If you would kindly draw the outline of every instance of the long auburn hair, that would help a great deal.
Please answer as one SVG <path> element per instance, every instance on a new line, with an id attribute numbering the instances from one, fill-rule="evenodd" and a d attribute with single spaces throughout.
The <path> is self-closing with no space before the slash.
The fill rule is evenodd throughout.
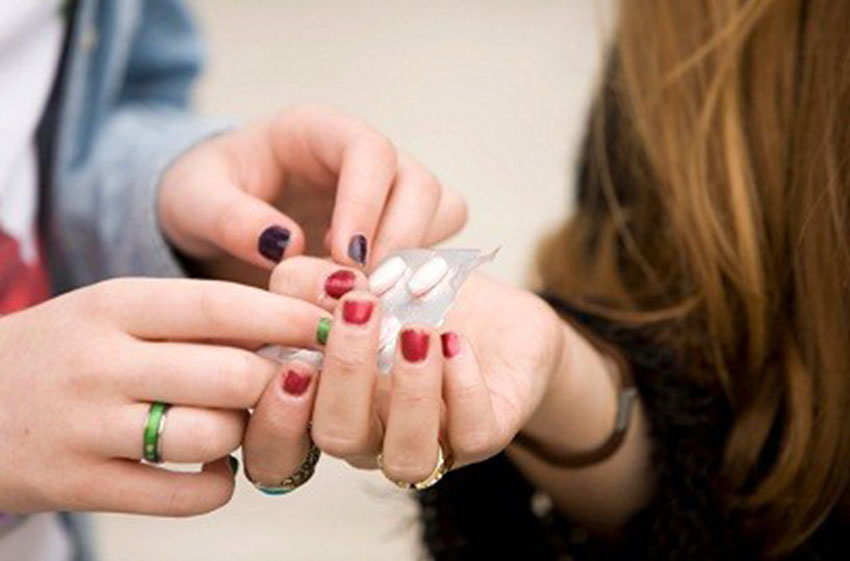
<path id="1" fill-rule="evenodd" d="M 666 322 L 679 326 L 658 343 L 674 346 L 696 359 L 689 373 L 699 383 L 714 384 L 727 398 L 735 419 L 726 444 L 722 476 L 729 486 L 728 508 L 752 523 L 767 555 L 784 554 L 805 540 L 843 497 L 850 479 L 850 42 L 850 2 L 842 0 L 622 0 L 610 65 L 592 114 L 586 157 L 588 178 L 606 204 L 606 213 L 579 212 L 542 246 L 540 268 L 546 289 L 622 321 L 645 325 Z"/>

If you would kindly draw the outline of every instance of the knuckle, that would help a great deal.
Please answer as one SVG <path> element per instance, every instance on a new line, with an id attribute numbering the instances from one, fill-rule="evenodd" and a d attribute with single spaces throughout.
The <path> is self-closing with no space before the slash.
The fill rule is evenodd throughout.
<path id="1" fill-rule="evenodd" d="M 306 420 L 299 421 L 295 421 L 287 415 L 275 414 L 267 414 L 255 415 L 252 419 L 252 423 L 251 431 L 255 434 L 263 434 L 263 441 L 272 441 L 278 443 L 282 446 L 299 441 L 306 433 Z"/>
<path id="2" fill-rule="evenodd" d="M 465 431 L 456 435 L 452 440 L 452 449 L 455 455 L 469 461 L 477 461 L 482 460 L 492 455 L 497 450 L 499 445 L 490 430 L 481 429 Z"/>
<path id="3" fill-rule="evenodd" d="M 467 404 L 476 402 L 481 398 L 482 394 L 486 395 L 487 389 L 481 385 L 474 383 L 465 383 L 458 381 L 457 381 L 449 386 L 450 395 L 453 402 L 461 404 Z"/>
<path id="4" fill-rule="evenodd" d="M 224 297 L 223 293 L 214 289 L 212 284 L 204 283 L 196 292 L 196 312 L 202 321 L 212 328 L 220 328 L 226 323 L 228 315 L 236 308 L 228 305 L 228 299 Z"/>
<path id="5" fill-rule="evenodd" d="M 426 411 L 439 410 L 439 391 L 438 380 L 427 380 L 422 372 L 412 372 L 405 376 L 397 376 L 391 397 L 392 407 L 401 411 Z"/>
<path id="6" fill-rule="evenodd" d="M 269 284 L 269 290 L 275 293 L 285 295 L 294 295 L 294 289 L 299 281 L 297 263 L 300 257 L 296 256 L 284 260 L 273 269 Z"/>
<path id="7" fill-rule="evenodd" d="M 198 513 L 202 511 L 196 503 L 194 494 L 190 493 L 184 486 L 177 484 L 172 484 L 168 490 L 165 503 L 166 512 L 171 515 L 181 517 L 189 516 Z"/>
<path id="8" fill-rule="evenodd" d="M 426 411 L 438 408 L 437 398 L 428 391 L 419 389 L 409 388 L 405 389 L 399 389 L 393 397 L 395 404 L 399 410 L 406 411 Z"/>
<path id="9" fill-rule="evenodd" d="M 367 370 L 370 364 L 365 356 L 369 354 L 362 351 L 360 345 L 354 344 L 347 344 L 340 346 L 336 346 L 332 352 L 326 354 L 324 365 L 325 370 L 343 375 L 355 375 Z"/>
<path id="10" fill-rule="evenodd" d="M 240 222 L 240 206 L 236 204 L 221 205 L 222 207 L 214 219 L 212 230 L 217 236 L 223 245 L 229 247 L 233 246 L 239 230 L 238 225 Z"/>
<path id="11" fill-rule="evenodd" d="M 398 159 L 398 154 L 395 145 L 386 137 L 374 131 L 371 131 L 370 139 L 370 143 L 375 155 L 378 160 L 386 163 L 389 167 L 394 169 L 397 167 Z"/>
<path id="12" fill-rule="evenodd" d="M 352 146 L 356 146 L 365 151 L 376 165 L 381 166 L 388 170 L 394 171 L 398 169 L 398 152 L 394 144 L 390 139 L 363 123 L 356 123 L 356 132 L 353 138 Z"/>
<path id="13" fill-rule="evenodd" d="M 227 435 L 231 432 L 226 430 L 223 426 L 208 419 L 203 418 L 197 420 L 192 427 L 191 438 L 198 459 L 205 461 L 210 461 L 219 458 L 227 453 L 231 451 L 231 438 Z"/>
<path id="14" fill-rule="evenodd" d="M 256 404 L 262 393 L 264 386 L 264 381 L 258 371 L 256 360 L 246 353 L 237 353 L 233 358 L 220 362 L 218 376 L 223 392 L 231 402 L 246 406 Z"/>
<path id="15" fill-rule="evenodd" d="M 430 476 L 434 469 L 435 465 L 435 461 L 429 461 L 422 453 L 414 451 L 399 451 L 384 458 L 383 466 L 383 470 L 390 478 L 411 483 L 421 481 Z"/>
<path id="16" fill-rule="evenodd" d="M 353 431 L 349 429 L 343 430 L 318 430 L 314 427 L 312 434 L 313 440 L 317 447 L 327 454 L 339 458 L 343 459 L 362 455 L 369 452 L 368 447 L 368 439 L 365 431 Z"/>
<path id="17" fill-rule="evenodd" d="M 413 178 L 421 194 L 432 199 L 438 199 L 442 190 L 441 184 L 437 177 L 431 172 L 425 168 L 417 167 L 415 172 L 413 172 Z"/>
<path id="18" fill-rule="evenodd" d="M 127 285 L 131 282 L 127 279 L 110 279 L 93 285 L 88 288 L 80 292 L 83 299 L 83 304 L 93 311 L 100 314 L 107 315 L 115 311 L 116 306 L 127 305 L 123 298 L 127 293 Z"/>

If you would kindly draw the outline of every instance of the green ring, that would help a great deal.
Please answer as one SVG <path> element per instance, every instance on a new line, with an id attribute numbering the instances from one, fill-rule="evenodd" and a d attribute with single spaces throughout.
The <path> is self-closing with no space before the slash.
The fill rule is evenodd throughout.
<path id="1" fill-rule="evenodd" d="M 143 459 L 152 463 L 162 463 L 159 447 L 159 440 L 167 410 L 169 409 L 170 405 L 162 402 L 153 402 L 150 407 L 146 421 L 143 436 Z"/>
<path id="2" fill-rule="evenodd" d="M 316 333 L 316 338 L 319 344 L 325 345 L 327 342 L 331 326 L 331 322 L 329 318 L 321 318 L 318 323 Z"/>

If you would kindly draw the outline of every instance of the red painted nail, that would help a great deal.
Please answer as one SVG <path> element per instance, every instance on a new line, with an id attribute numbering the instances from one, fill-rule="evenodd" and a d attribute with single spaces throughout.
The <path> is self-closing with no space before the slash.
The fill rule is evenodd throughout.
<path id="1" fill-rule="evenodd" d="M 451 358 L 457 355 L 460 351 L 460 340 L 457 334 L 453 332 L 446 332 L 441 335 L 442 352 L 445 358 Z"/>
<path id="2" fill-rule="evenodd" d="M 430 338 L 427 332 L 411 329 L 404 329 L 401 334 L 401 347 L 403 357 L 409 362 L 419 362 L 425 359 L 428 353 Z"/>
<path id="3" fill-rule="evenodd" d="M 354 272 L 347 270 L 339 270 L 330 275 L 325 282 L 324 289 L 327 295 L 335 299 L 339 299 L 354 288 L 356 278 Z"/>
<path id="4" fill-rule="evenodd" d="M 311 380 L 311 376 L 306 376 L 293 370 L 289 370 L 283 380 L 282 385 L 285 392 L 294 396 L 300 396 L 306 391 L 309 386 Z"/>
<path id="5" fill-rule="evenodd" d="M 343 318 L 346 323 L 360 325 L 367 323 L 371 316 L 374 305 L 372 301 L 356 301 L 350 300 L 343 303 Z"/>

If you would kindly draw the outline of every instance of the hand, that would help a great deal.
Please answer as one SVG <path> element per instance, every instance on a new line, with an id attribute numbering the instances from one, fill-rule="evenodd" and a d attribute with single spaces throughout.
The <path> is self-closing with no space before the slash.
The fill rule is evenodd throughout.
<path id="1" fill-rule="evenodd" d="M 255 406 L 269 379 L 276 374 L 279 366 L 246 349 L 268 342 L 304 347 L 314 346 L 317 321 L 328 314 L 315 306 L 248 287 L 213 281 L 121 279 L 94 285 L 0 319 L 0 473 L 0 511 L 95 510 L 170 515 L 187 515 L 209 511 L 229 501 L 234 482 L 226 456 L 241 444 L 248 408 Z M 171 402 L 161 446 L 165 461 L 205 464 L 201 473 L 177 473 L 140 463 L 144 426 L 151 401 Z"/>
<path id="2" fill-rule="evenodd" d="M 381 312 L 377 298 L 363 290 L 367 283 L 358 275 L 338 306 L 322 287 L 340 267 L 329 262 L 307 258 L 297 258 L 281 263 L 273 272 L 271 291 L 317 303 L 334 311 L 334 323 L 325 350 L 324 366 L 316 384 L 300 398 L 302 412 L 297 425 L 284 428 L 260 423 L 261 419 L 284 419 L 284 403 L 261 403 L 247 430 L 264 443 L 285 442 L 281 449 L 292 450 L 291 442 L 301 442 L 300 454 L 280 458 L 245 439 L 246 471 L 261 463 L 264 472 L 282 478 L 296 468 L 306 450 L 306 425 L 312 403 L 312 437 L 322 450 L 361 468 L 375 468 L 377 453 L 382 452 L 385 473 L 394 480 L 409 482 L 424 480 L 434 469 L 440 437 L 454 455 L 456 466 L 481 461 L 502 450 L 537 411 L 563 360 L 566 325 L 537 297 L 478 275 L 471 276 L 459 294 L 441 339 L 434 330 L 421 326 L 405 326 L 391 376 L 381 376 L 376 371 L 379 327 Z"/>
<path id="3" fill-rule="evenodd" d="M 283 257 L 305 253 L 322 256 L 329 254 L 339 263 L 360 266 L 379 262 L 386 254 L 398 248 L 431 245 L 457 232 L 467 218 L 464 202 L 458 194 L 443 187 L 430 172 L 364 123 L 323 106 L 301 105 L 260 123 L 206 141 L 176 160 L 162 181 L 159 204 L 160 223 L 167 237 L 180 252 L 217 270 L 233 266 L 231 257 L 267 272 Z"/>

